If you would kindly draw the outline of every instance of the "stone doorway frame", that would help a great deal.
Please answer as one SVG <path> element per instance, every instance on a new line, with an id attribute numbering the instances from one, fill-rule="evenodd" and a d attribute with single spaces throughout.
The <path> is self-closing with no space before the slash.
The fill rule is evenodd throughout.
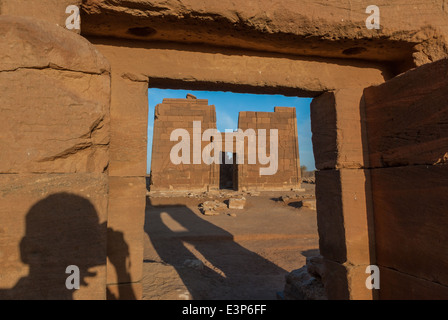
<path id="1" fill-rule="evenodd" d="M 313 97 L 311 116 L 317 175 L 316 187 L 320 249 L 325 259 L 327 276 L 324 280 L 329 299 L 373 299 L 373 293 L 365 288 L 365 269 L 375 261 L 370 218 L 370 191 L 368 166 L 366 162 L 365 137 L 362 124 L 362 98 L 364 88 L 385 82 L 392 76 L 385 64 L 364 61 L 302 57 L 225 49 L 167 43 L 127 41 L 118 39 L 86 37 L 111 62 L 111 138 L 109 176 L 110 180 L 108 226 L 125 234 L 125 241 L 129 244 L 131 267 L 131 283 L 120 283 L 119 277 L 108 264 L 107 283 L 109 291 L 116 292 L 124 286 L 131 287 L 140 297 L 142 292 L 143 236 L 146 199 L 146 163 L 148 100 L 147 93 L 149 87 L 195 90 L 215 90 L 251 93 L 275 93 L 290 96 Z M 116 250 L 108 255 L 118 254 Z M 110 249 L 114 243 L 108 243 Z"/>

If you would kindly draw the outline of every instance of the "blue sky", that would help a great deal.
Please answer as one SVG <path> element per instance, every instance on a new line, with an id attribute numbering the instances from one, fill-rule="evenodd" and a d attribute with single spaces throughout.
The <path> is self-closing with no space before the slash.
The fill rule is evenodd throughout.
<path id="1" fill-rule="evenodd" d="M 309 170 L 314 170 L 315 166 L 311 136 L 310 104 L 312 99 L 308 98 L 288 97 L 280 95 L 266 95 L 244 94 L 228 92 L 195 91 L 185 90 L 149 89 L 148 95 L 149 99 L 148 147 L 148 173 L 150 172 L 154 118 L 155 105 L 162 103 L 164 98 L 186 98 L 187 93 L 191 93 L 199 99 L 208 99 L 210 105 L 215 105 L 217 116 L 217 126 L 219 131 L 223 132 L 227 129 L 238 129 L 238 114 L 242 111 L 250 111 L 273 112 L 275 106 L 296 107 L 299 144 L 299 149 L 301 164 L 307 166 Z"/>

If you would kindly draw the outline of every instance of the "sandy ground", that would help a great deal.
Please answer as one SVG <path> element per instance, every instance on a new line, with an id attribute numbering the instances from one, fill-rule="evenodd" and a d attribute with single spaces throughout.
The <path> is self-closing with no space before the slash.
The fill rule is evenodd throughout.
<path id="1" fill-rule="evenodd" d="M 216 216 L 205 216 L 198 210 L 198 205 L 208 199 L 201 199 L 184 197 L 154 198 L 149 199 L 146 211 L 143 292 L 143 298 L 150 300 L 203 300 L 264 300 L 277 299 L 277 292 L 284 291 L 285 277 L 288 273 L 305 265 L 306 256 L 318 255 L 318 241 L 316 211 L 306 208 L 297 208 L 297 203 L 286 204 L 277 200 L 280 196 L 293 193 L 262 193 L 258 196 L 246 196 L 247 202 L 244 210 L 227 210 Z M 305 184 L 306 195 L 314 196 L 314 185 Z M 226 200 L 218 197 L 219 202 Z"/>

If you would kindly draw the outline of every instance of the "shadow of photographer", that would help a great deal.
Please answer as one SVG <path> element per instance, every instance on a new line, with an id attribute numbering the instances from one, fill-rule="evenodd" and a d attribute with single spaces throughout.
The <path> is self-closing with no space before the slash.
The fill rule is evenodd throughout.
<path id="1" fill-rule="evenodd" d="M 25 234 L 20 243 L 20 257 L 23 263 L 29 265 L 29 272 L 27 276 L 19 279 L 15 286 L 9 289 L 0 289 L 0 300 L 74 300 L 76 290 L 67 286 L 67 282 L 79 283 L 80 299 L 105 299 L 105 286 L 107 246 L 107 236 L 113 236 L 115 244 L 122 248 L 128 248 L 122 234 L 107 228 L 107 222 L 100 223 L 96 209 L 90 201 L 82 197 L 67 193 L 58 193 L 49 196 L 33 205 L 26 215 L 25 222 Z M 122 255 L 116 255 L 111 261 L 122 279 L 126 279 L 127 271 L 126 260 L 129 252 L 125 250 Z M 75 266 L 79 272 L 73 273 L 67 272 L 68 266 Z M 127 297 L 132 293 L 126 292 Z"/>

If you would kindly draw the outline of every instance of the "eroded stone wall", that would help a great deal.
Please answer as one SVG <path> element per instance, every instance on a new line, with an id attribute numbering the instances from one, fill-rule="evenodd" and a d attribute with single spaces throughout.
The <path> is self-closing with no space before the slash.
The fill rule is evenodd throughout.
<path id="1" fill-rule="evenodd" d="M 210 129 L 216 129 L 216 113 L 215 106 L 208 105 L 208 100 L 198 99 L 164 99 L 162 104 L 157 105 L 155 109 L 154 135 L 151 168 L 151 191 L 205 191 L 219 188 L 219 167 L 212 165 L 208 165 L 203 162 L 202 153 L 205 147 L 211 143 L 211 141 L 203 141 L 202 136 L 205 130 Z M 183 163 L 179 164 L 174 164 L 170 156 L 173 148 L 183 140 L 189 148 L 188 164 Z M 182 138 L 178 137 L 179 141 L 170 141 L 171 135 L 176 129 L 185 129 L 188 133 L 189 142 Z M 194 122 L 199 123 L 200 129 L 195 134 L 193 128 Z M 182 157 L 182 152 L 188 151 L 184 148 L 183 151 L 176 153 L 176 156 Z M 197 139 L 199 143 L 196 145 L 198 149 L 196 149 L 192 139 Z M 195 161 L 194 153 L 198 157 Z"/>
<path id="2" fill-rule="evenodd" d="M 276 107 L 274 112 L 241 112 L 239 116 L 239 128 L 244 131 L 254 129 L 257 135 L 257 153 L 271 157 L 271 161 L 268 165 L 260 163 L 260 158 L 256 156 L 256 164 L 250 164 L 249 159 L 250 155 L 249 147 L 247 138 L 245 145 L 244 164 L 238 166 L 238 184 L 240 189 L 245 190 L 295 190 L 300 188 L 300 181 L 301 177 L 298 144 L 297 121 L 295 108 L 280 107 Z M 270 174 L 262 175 L 260 171 L 261 167 L 267 169 L 272 165 L 275 160 L 272 156 L 275 151 L 272 147 L 270 130 L 276 130 L 278 135 L 277 169 Z M 260 148 L 260 139 L 266 140 L 266 149 Z M 258 130 L 266 130 L 266 137 L 261 137 Z"/>
<path id="3" fill-rule="evenodd" d="M 110 95 L 110 66 L 106 59 L 85 39 L 54 24 L 29 18 L 0 16 L 0 118 L 2 122 L 0 132 L 0 299 L 106 299 L 106 243 L 109 188 L 107 168 L 109 163 Z M 82 287 L 77 292 L 66 289 L 66 268 L 71 265 L 79 267 Z"/>
<path id="4" fill-rule="evenodd" d="M 442 60 L 408 72 L 380 86 L 368 88 L 365 92 L 366 125 L 368 136 L 369 163 L 372 186 L 374 224 L 377 262 L 381 271 L 381 289 L 378 296 L 382 299 L 448 299 L 448 279 L 446 271 L 448 267 L 448 218 L 447 214 L 448 198 L 448 60 Z"/>
<path id="5" fill-rule="evenodd" d="M 214 106 L 209 106 L 207 100 L 184 99 L 164 99 L 163 103 L 156 106 L 151 171 L 151 191 L 199 191 L 216 190 L 221 187 L 221 170 L 226 170 L 214 159 L 212 164 L 205 164 L 203 156 L 206 147 L 210 145 L 211 140 L 202 141 L 204 132 L 208 129 L 216 129 L 216 112 Z M 222 153 L 231 153 L 235 156 L 233 168 L 236 172 L 233 178 L 233 186 L 240 190 L 297 190 L 300 186 L 300 166 L 298 146 L 297 123 L 295 108 L 276 107 L 274 112 L 241 112 L 239 116 L 239 128 L 242 133 L 218 134 L 218 139 L 213 140 L 214 151 L 206 153 L 212 156 L 219 152 L 218 158 L 222 161 Z M 182 157 L 184 152 L 189 152 L 188 163 L 174 164 L 171 156 L 172 151 L 184 141 L 187 148 L 175 152 L 175 157 Z M 183 137 L 175 136 L 171 142 L 171 135 L 178 129 L 184 129 L 188 134 L 188 141 Z M 277 151 L 271 143 L 271 130 L 276 130 Z M 193 125 L 195 121 L 200 124 L 200 130 L 194 133 Z M 260 155 L 270 158 L 269 163 L 261 163 Z M 267 169 L 271 168 L 271 173 L 262 174 L 261 168 Z M 243 142 L 244 155 L 240 154 L 239 145 Z M 267 144 L 263 149 L 260 143 L 260 138 Z M 193 138 L 200 139 L 198 144 L 194 143 Z M 260 130 L 264 130 L 265 135 L 260 135 Z M 253 149 L 248 145 L 252 143 Z M 199 157 L 195 160 L 195 155 Z M 216 147 L 219 142 L 220 146 Z"/>
<path id="6" fill-rule="evenodd" d="M 370 211 L 371 207 L 369 174 L 366 170 L 366 134 L 362 126 L 363 117 L 361 111 L 363 88 L 354 87 L 327 92 L 314 99 L 311 105 L 311 120 L 313 136 L 313 146 L 316 164 L 316 191 L 317 213 L 320 252 L 324 258 L 325 272 L 323 280 L 327 294 L 329 299 L 374 299 L 374 292 L 365 287 L 365 271 L 367 266 L 374 264 L 375 260 L 374 242 L 371 236 Z"/>

